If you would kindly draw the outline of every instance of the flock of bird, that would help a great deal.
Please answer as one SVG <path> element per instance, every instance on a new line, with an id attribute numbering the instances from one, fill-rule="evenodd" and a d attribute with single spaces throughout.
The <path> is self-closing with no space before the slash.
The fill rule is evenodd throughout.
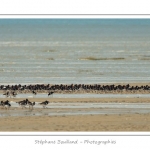
<path id="1" fill-rule="evenodd" d="M 122 90 L 131 91 L 138 90 L 142 90 L 147 91 L 145 90 L 150 90 L 150 86 L 148 85 L 147 85 L 137 86 L 139 85 L 133 86 L 129 84 L 123 85 L 115 85 L 113 84 L 109 85 L 91 84 L 72 84 L 68 85 L 64 84 L 57 84 L 53 85 L 47 84 L 42 84 L 28 85 L 24 85 L 18 84 L 20 85 L 0 85 L 0 90 L 7 91 L 15 91 L 11 94 L 15 96 L 15 92 L 22 93 L 23 92 L 31 92 L 36 95 L 37 92 L 54 91 L 52 92 L 63 91 L 69 91 L 88 90 L 106 91 L 115 91 Z"/>
<path id="2" fill-rule="evenodd" d="M 31 102 L 27 99 L 26 99 L 18 102 L 15 103 L 19 103 L 18 104 L 22 109 L 25 108 L 26 108 L 26 106 L 30 107 L 28 108 L 32 110 L 34 105 L 35 105 L 35 102 Z M 11 106 L 10 102 L 7 100 L 5 101 L 1 101 L 0 105 L 2 108 L 9 109 Z M 39 103 L 37 104 L 43 106 L 43 108 L 46 108 L 46 105 L 50 104 L 48 103 L 50 102 L 46 100 L 46 101 Z"/>
<path id="3" fill-rule="evenodd" d="M 13 97 L 16 97 L 17 93 L 14 91 L 6 91 L 3 95 L 7 96 L 5 97 L 11 97 L 9 98 Z M 48 91 L 48 96 L 53 95 L 54 92 L 50 91 L 49 93 Z M 38 92 L 32 91 L 32 94 L 36 95 L 37 93 Z"/>
<path id="4" fill-rule="evenodd" d="M 32 102 L 27 99 L 23 100 L 15 103 L 19 103 L 18 104 L 22 109 L 27 107 L 28 106 L 30 110 L 32 110 L 34 105 L 37 103 L 33 102 Z M 16 97 L 17 93 L 15 90 L 13 91 L 9 89 L 8 91 L 8 88 L 9 86 L 6 87 L 7 89 L 3 95 L 4 95 L 8 98 L 9 96 L 10 98 L 13 97 L 13 98 Z M 11 105 L 9 101 L 7 100 L 5 101 L 1 101 L 0 104 L 1 108 L 8 109 L 12 106 Z M 50 104 L 48 103 L 50 102 L 46 100 L 46 101 L 39 103 L 38 104 L 38 105 L 42 105 L 44 109 L 45 107 L 46 109 L 46 105 Z M 53 95 L 53 93 L 55 92 L 52 91 L 48 92 L 48 96 Z M 31 93 L 35 95 L 38 93 L 34 90 L 30 91 L 33 92 Z"/>

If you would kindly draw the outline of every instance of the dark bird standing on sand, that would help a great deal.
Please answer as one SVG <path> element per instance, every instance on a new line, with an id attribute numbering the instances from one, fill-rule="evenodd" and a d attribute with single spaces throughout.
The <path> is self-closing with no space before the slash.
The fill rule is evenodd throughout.
<path id="1" fill-rule="evenodd" d="M 4 107 L 3 106 L 3 101 L 1 101 L 0 106 Z"/>
<path id="2" fill-rule="evenodd" d="M 42 105 L 44 109 L 45 107 L 46 109 L 46 105 L 48 105 L 49 101 L 45 100 L 47 101 L 45 101 L 41 103 L 38 104 L 41 105 Z"/>
<path id="3" fill-rule="evenodd" d="M 9 109 L 11 105 L 8 100 L 4 101 L 1 101 L 1 106 L 6 109 Z"/>
<path id="4" fill-rule="evenodd" d="M 18 103 L 22 108 L 28 105 L 30 110 L 31 107 L 33 109 L 34 104 L 35 106 L 35 102 L 31 103 L 33 102 L 31 102 L 27 99 L 25 100 L 23 100 L 15 103 Z"/>
<path id="5" fill-rule="evenodd" d="M 6 95 L 7 98 L 10 94 L 9 91 L 5 93 L 2 95 Z"/>
<path id="6" fill-rule="evenodd" d="M 34 91 L 31 92 L 35 95 L 38 94 Z"/>
<path id="7" fill-rule="evenodd" d="M 28 104 L 30 110 L 30 108 L 33 109 L 33 107 L 35 104 L 35 102 L 33 102 L 27 101 L 27 106 Z"/>
<path id="8" fill-rule="evenodd" d="M 18 103 L 20 107 L 21 106 L 23 108 L 25 108 L 26 104 L 27 106 L 28 99 L 25 100 L 23 100 L 15 103 Z"/>
<path id="9" fill-rule="evenodd" d="M 16 97 L 17 93 L 13 92 L 12 93 L 13 97 Z"/>
<path id="10" fill-rule="evenodd" d="M 21 103 L 26 101 L 27 103 L 28 99 L 25 100 L 23 100 L 15 103 L 18 103 L 20 106 Z"/>
<path id="11" fill-rule="evenodd" d="M 32 94 L 36 96 L 37 93 L 36 93 L 33 89 Z M 34 97 L 34 96 L 33 95 L 33 97 Z"/>
<path id="12" fill-rule="evenodd" d="M 48 96 L 53 95 L 54 92 L 50 92 L 49 91 Z"/>

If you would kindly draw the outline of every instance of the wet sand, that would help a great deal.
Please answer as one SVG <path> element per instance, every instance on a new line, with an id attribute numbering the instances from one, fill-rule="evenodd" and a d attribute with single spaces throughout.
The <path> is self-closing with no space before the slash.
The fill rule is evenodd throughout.
<path id="1" fill-rule="evenodd" d="M 1 117 L 0 120 L 0 131 L 35 131 L 33 132 L 40 131 L 94 131 L 150 131 L 150 113 L 131 113 L 125 114 L 127 113 L 117 114 L 104 114 L 88 115 L 90 114 L 82 115 L 57 115 L 58 110 L 59 111 L 68 111 L 72 110 L 68 108 L 62 109 L 54 108 L 56 109 L 50 109 L 50 111 L 55 112 L 56 112 L 56 115 L 51 116 L 45 115 L 47 114 L 40 116 L 29 116 L 31 115 L 23 116 L 13 116 Z M 150 103 L 150 99 L 148 98 L 91 98 L 46 98 L 52 103 L 106 103 Z M 47 99 L 43 98 L 31 98 L 28 100 L 32 101 L 41 102 Z M 18 101 L 23 99 L 21 98 L 15 98 L 17 99 L 9 98 L 4 98 L 6 99 L 1 98 L 0 100 L 4 100 L 8 99 L 8 100 L 17 102 Z M 80 110 L 89 111 L 92 109 L 80 109 Z M 20 107 L 17 111 L 22 112 L 23 111 Z M 75 109 L 71 111 L 79 111 L 79 109 Z M 41 109 L 36 110 L 43 111 L 42 107 Z M 97 110 L 97 108 L 93 108 L 93 110 Z"/>
<path id="2" fill-rule="evenodd" d="M 131 114 L 123 115 L 117 114 L 119 115 L 90 115 L 70 116 L 55 116 L 25 117 L 11 117 L 1 118 L 0 125 L 0 131 L 33 131 L 37 132 L 42 131 L 89 131 L 150 131 L 150 114 Z"/>
<path id="3" fill-rule="evenodd" d="M 48 97 L 50 98 L 28 98 L 29 101 L 34 102 L 41 102 L 47 100 L 51 102 L 49 103 L 64 103 L 62 102 L 67 103 L 112 103 L 110 102 L 114 103 L 112 102 L 121 103 L 150 103 L 150 98 L 137 98 L 139 97 L 135 98 L 52 98 Z M 23 98 L 0 98 L 0 101 L 5 100 L 3 101 L 7 100 L 17 102 L 23 100 Z"/>

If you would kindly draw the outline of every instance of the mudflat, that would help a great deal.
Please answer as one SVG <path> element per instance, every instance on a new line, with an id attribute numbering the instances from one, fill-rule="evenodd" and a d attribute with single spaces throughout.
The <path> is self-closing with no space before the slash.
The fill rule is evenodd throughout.
<path id="1" fill-rule="evenodd" d="M 88 115 L 68 116 L 49 116 L 21 117 L 9 117 L 1 118 L 0 125 L 0 131 L 11 131 L 9 132 L 16 131 L 32 131 L 36 132 L 43 131 L 53 131 L 57 132 L 64 131 L 98 131 L 96 132 L 105 131 L 150 131 L 150 114 L 119 114 L 117 115 Z"/>
<path id="2" fill-rule="evenodd" d="M 68 108 L 55 108 L 45 109 L 41 108 L 37 108 L 32 110 L 32 112 L 37 111 L 45 111 L 50 113 L 55 111 L 56 115 L 49 115 L 51 116 L 46 115 L 36 116 L 26 115 L 28 116 L 14 116 L 0 117 L 0 131 L 11 131 L 9 132 L 18 131 L 31 131 L 35 132 L 46 131 L 52 132 L 51 131 L 57 132 L 62 131 L 71 131 L 69 132 L 78 131 L 99 131 L 97 132 L 104 131 L 150 131 L 150 113 L 135 113 L 101 114 L 88 114 L 70 115 L 72 114 L 66 115 L 57 115 L 58 110 L 59 111 L 65 112 L 66 111 L 91 111 L 97 111 L 97 110 L 101 111 L 103 109 L 95 108 L 88 109 L 86 108 L 82 108 L 78 109 L 72 108 L 74 109 Z M 130 103 L 128 104 L 137 103 L 150 103 L 150 99 L 148 98 L 46 98 L 29 98 L 30 101 L 41 102 L 46 100 L 51 101 L 49 105 L 56 103 L 111 103 Z M 21 114 L 24 110 L 18 107 L 16 110 L 14 108 L 9 110 L 3 110 L 7 113 L 10 111 L 16 111 Z M 16 102 L 20 100 L 22 100 L 22 98 L 11 99 L 9 98 L 1 98 L 0 100 L 4 100 L 8 99 L 10 101 Z M 3 111 L 2 108 L 1 111 Z M 30 114 L 30 112 L 27 113 Z M 107 108 L 106 111 L 107 112 Z"/>

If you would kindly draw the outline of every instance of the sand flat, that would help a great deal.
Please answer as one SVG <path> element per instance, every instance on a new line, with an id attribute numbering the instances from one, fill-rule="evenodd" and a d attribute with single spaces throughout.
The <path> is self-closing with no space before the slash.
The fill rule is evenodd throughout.
<path id="1" fill-rule="evenodd" d="M 150 131 L 150 114 L 128 114 L 126 115 L 90 115 L 70 116 L 55 116 L 25 117 L 11 117 L 1 118 L 0 125 L 0 131 L 36 131 L 34 132 L 41 131 L 91 131 Z"/>
<path id="2" fill-rule="evenodd" d="M 57 115 L 58 110 L 59 111 L 68 111 L 72 110 L 68 108 L 64 109 L 60 109 L 56 108 L 57 109 L 49 109 L 53 112 L 56 112 L 56 115 L 50 116 L 45 115 L 39 116 L 29 116 L 31 115 L 23 116 L 13 116 L 1 117 L 0 126 L 0 131 L 35 131 L 33 132 L 40 131 L 53 131 L 57 132 L 62 131 L 150 131 L 150 113 L 139 113 L 117 114 L 100 114 L 92 115 L 88 114 L 84 115 L 80 114 L 81 115 Z M 52 103 L 94 103 L 92 102 L 99 103 L 138 103 L 150 103 L 150 99 L 148 98 L 97 98 L 93 99 L 89 98 L 48 98 L 47 100 L 48 100 Z M 46 100 L 44 98 L 31 98 L 30 101 L 34 101 L 39 102 Z M 86 111 L 97 110 L 97 108 L 94 108 L 90 109 L 84 109 L 85 112 Z M 23 100 L 21 99 L 15 98 L 17 99 L 10 99 L 8 100 L 16 101 Z M 74 111 L 79 111 L 84 110 L 82 109 L 74 109 Z M 20 109 L 18 111 L 22 112 L 24 110 Z M 4 98 L 6 99 L 2 99 L 0 100 L 5 100 L 9 98 Z M 38 110 L 42 110 L 42 108 Z"/>

